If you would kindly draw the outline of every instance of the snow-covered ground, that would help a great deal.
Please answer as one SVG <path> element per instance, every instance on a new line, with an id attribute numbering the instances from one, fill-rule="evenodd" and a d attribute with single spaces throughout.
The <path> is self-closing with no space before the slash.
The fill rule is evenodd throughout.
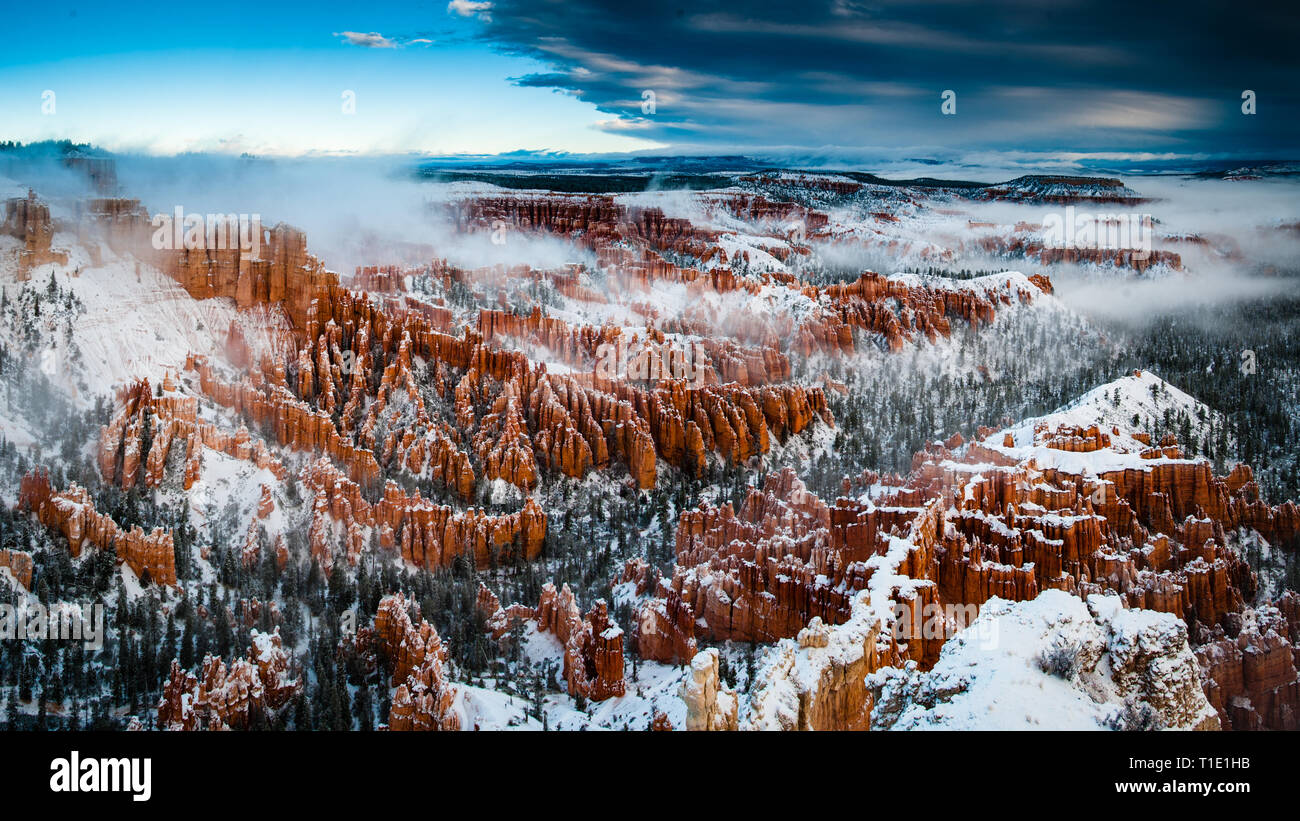
<path id="1" fill-rule="evenodd" d="M 46 264 L 33 269 L 29 286 L 42 289 L 53 274 L 58 286 L 74 294 L 86 308 L 73 324 L 72 343 L 81 351 L 80 361 L 70 355 L 69 339 L 50 333 L 45 346 L 53 351 L 44 361 L 51 362 L 74 397 L 84 404 L 140 377 L 159 382 L 166 372 L 182 369 L 188 354 L 216 355 L 222 352 L 232 323 L 239 326 L 254 356 L 268 349 L 272 328 L 287 328 L 287 321 L 278 310 L 238 311 L 231 299 L 194 300 L 180 285 L 151 266 L 115 255 L 103 246 L 103 265 L 93 265 L 89 250 L 74 235 L 55 232 L 52 247 L 69 252 L 67 265 Z M 16 264 L 0 261 L 0 283 L 12 296 L 20 287 Z M 17 240 L 0 236 L 0 243 L 12 246 Z M 8 258 L 4 246 L 0 244 L 0 259 Z"/>
<path id="2" fill-rule="evenodd" d="M 977 620 L 946 643 L 934 668 L 922 674 L 913 663 L 905 670 L 891 668 L 874 674 L 869 681 L 881 691 L 872 719 L 878 729 L 1010 730 L 1195 729 L 1217 727 L 1218 718 L 1202 691 L 1196 659 L 1188 647 L 1186 626 L 1173 615 L 1125 608 L 1117 597 L 1090 596 L 1087 602 L 1060 590 L 1046 590 L 1033 600 L 1015 603 L 995 598 L 985 604 Z"/>
<path id="3" fill-rule="evenodd" d="M 676 730 L 685 727 L 686 707 L 678 692 L 689 673 L 689 667 L 676 667 L 651 661 L 637 661 L 635 668 L 630 657 L 625 666 L 626 692 L 623 696 L 587 703 L 583 709 L 565 692 L 560 666 L 565 650 L 553 634 L 538 631 L 536 621 L 525 622 L 521 652 L 524 661 L 538 670 L 553 674 L 558 681 L 559 691 L 546 693 L 540 702 L 545 721 L 536 718 L 534 705 L 525 697 L 502 692 L 490 678 L 481 685 L 457 685 L 461 692 L 458 704 L 463 729 L 596 730 L 647 730 L 658 712 L 665 713 Z"/>
<path id="4" fill-rule="evenodd" d="M 1160 462 L 1179 461 L 1170 459 L 1144 459 L 1139 455 L 1150 446 L 1134 438 L 1133 433 L 1168 415 L 1190 418 L 1193 435 L 1198 436 L 1209 426 L 1223 426 L 1223 416 L 1149 371 L 1141 371 L 1099 386 L 1053 413 L 1024 420 L 1008 428 L 989 435 L 983 442 L 985 446 L 1019 460 L 1035 459 L 1041 468 L 1056 468 L 1077 474 L 1089 474 L 1147 466 Z M 1111 439 L 1111 447 L 1089 452 L 1071 452 L 1048 447 L 1035 440 L 1035 430 L 1045 425 L 1049 431 L 1061 427 L 1088 427 L 1095 425 Z M 1008 434 L 1015 444 L 1009 446 L 1003 444 Z"/>

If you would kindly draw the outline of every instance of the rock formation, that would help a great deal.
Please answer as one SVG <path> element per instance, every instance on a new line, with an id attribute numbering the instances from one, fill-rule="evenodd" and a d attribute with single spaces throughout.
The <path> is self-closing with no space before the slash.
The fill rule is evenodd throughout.
<path id="1" fill-rule="evenodd" d="M 39 265 L 51 264 L 66 265 L 68 260 L 67 252 L 52 250 L 53 226 L 48 205 L 37 198 L 34 191 L 29 190 L 27 196 L 8 199 L 5 203 L 4 219 L 0 226 L 0 233 L 16 237 L 23 243 L 18 252 L 18 281 L 29 280 L 31 270 Z"/>
<path id="2" fill-rule="evenodd" d="M 236 660 L 228 667 L 220 657 L 206 656 L 197 675 L 182 669 L 178 661 L 173 660 L 169 678 L 157 708 L 157 726 L 164 730 L 231 729 L 246 729 L 251 726 L 253 717 L 259 713 L 270 718 L 300 692 L 303 686 L 302 679 L 291 675 L 289 655 L 282 648 L 278 627 L 272 634 L 251 631 L 251 644 L 246 658 Z"/>
<path id="3" fill-rule="evenodd" d="M 1300 730 L 1300 618 L 1300 597 L 1290 590 L 1274 605 L 1247 611 L 1229 623 L 1228 628 L 1216 627 L 1196 650 L 1207 696 L 1220 717 L 1224 727 L 1237 730 L 1279 729 Z"/>
<path id="4" fill-rule="evenodd" d="M 0 567 L 8 569 L 18 583 L 27 589 L 31 589 L 32 576 L 34 565 L 32 554 L 26 552 L 7 549 L 0 549 Z"/>
<path id="5" fill-rule="evenodd" d="M 687 706 L 686 729 L 692 731 L 721 731 L 738 729 L 738 700 L 735 692 L 727 689 L 722 685 L 719 674 L 719 656 L 716 648 L 710 648 L 697 654 L 691 661 L 690 675 L 681 687 L 681 697 Z"/>
<path id="6" fill-rule="evenodd" d="M 343 545 L 347 561 L 354 566 L 368 542 L 368 534 L 373 532 L 382 548 L 398 549 L 405 560 L 417 566 L 432 568 L 449 566 L 458 555 L 471 555 L 476 566 L 486 568 L 498 556 L 504 559 L 516 550 L 525 561 L 535 559 L 541 551 L 546 531 L 546 515 L 532 498 L 527 499 L 520 511 L 495 517 L 474 509 L 459 513 L 445 505 L 436 505 L 417 494 L 409 496 L 389 480 L 378 502 L 372 504 L 364 498 L 360 486 L 346 477 L 329 460 L 321 459 L 303 469 L 301 480 L 315 494 L 309 540 L 313 555 L 327 570 L 332 566 L 337 545 Z"/>
<path id="7" fill-rule="evenodd" d="M 287 474 L 281 462 L 271 454 L 264 442 L 254 439 L 247 428 L 241 427 L 233 435 L 198 417 L 198 401 L 193 397 L 179 395 L 169 377 L 155 394 L 147 379 L 128 384 L 117 395 L 122 407 L 109 424 L 101 428 L 97 456 L 101 474 L 105 480 L 130 490 L 139 481 L 146 487 L 158 487 L 166 477 L 167 466 L 174 451 L 185 455 L 181 483 L 188 490 L 201 474 L 203 448 L 218 451 L 268 470 L 282 480 Z"/>
<path id="8" fill-rule="evenodd" d="M 396 689 L 392 700 L 388 726 L 391 731 L 455 731 L 461 728 L 460 716 L 454 706 L 458 696 L 456 687 L 447 680 L 444 668 L 446 652 L 435 628 L 422 619 L 417 627 L 411 620 L 406 599 L 401 593 L 386 596 L 381 600 L 374 621 L 374 632 L 388 662 L 392 681 Z"/>
<path id="9" fill-rule="evenodd" d="M 539 630 L 553 633 L 565 647 L 563 673 L 570 695 L 579 695 L 597 701 L 623 695 L 625 691 L 623 647 L 623 632 L 610 618 L 605 600 L 597 600 L 585 617 L 581 616 L 572 593 L 567 584 L 557 593 L 554 584 L 548 582 L 543 588 L 536 614 Z"/>
<path id="10" fill-rule="evenodd" d="M 171 531 L 159 527 L 147 532 L 137 526 L 125 531 L 110 517 L 97 511 L 87 491 L 74 482 L 62 493 L 54 492 L 45 472 L 35 471 L 23 477 L 20 485 L 19 508 L 31 511 L 41 523 L 63 535 L 74 558 L 80 556 L 84 545 L 88 545 L 115 552 L 118 561 L 126 563 L 141 581 L 173 586 L 177 583 L 175 567 L 175 549 Z"/>
<path id="11" fill-rule="evenodd" d="M 1076 730 L 1099 729 L 1219 729 L 1219 718 L 1207 700 L 1195 658 L 1188 646 L 1186 625 L 1170 615 L 1127 609 L 1113 596 L 1090 595 L 1086 602 L 1054 589 L 1027 603 L 998 600 L 984 610 L 971 628 L 946 644 L 937 665 L 924 672 L 914 665 L 881 670 L 868 678 L 876 703 L 872 713 L 872 728 L 1021 729 L 1028 724 Z"/>
<path id="12" fill-rule="evenodd" d="M 638 620 L 638 648 L 643 657 L 674 662 L 698 633 L 711 640 L 781 641 L 750 701 L 756 724 L 795 727 L 865 727 L 873 698 L 857 682 L 877 669 L 914 663 L 924 672 L 937 661 L 945 641 L 972 623 L 981 606 L 994 598 L 1024 602 L 1052 588 L 1083 598 L 1106 593 L 1129 607 L 1169 613 L 1184 623 L 1204 674 L 1206 694 L 1226 727 L 1289 727 L 1295 722 L 1294 597 L 1262 611 L 1247 607 L 1256 590 L 1256 578 L 1228 537 L 1241 526 L 1286 549 L 1296 549 L 1295 505 L 1265 506 L 1245 465 L 1217 478 L 1206 460 L 1184 460 L 1171 439 L 1154 454 L 1141 440 L 1114 432 L 1040 425 L 1032 431 L 1032 454 L 1009 433 L 987 432 L 981 441 L 931 445 L 917 456 L 909 477 L 871 477 L 872 492 L 826 504 L 810 493 L 789 469 L 769 476 L 762 489 L 752 489 L 737 513 L 728 505 L 685 511 L 678 526 L 675 574 L 643 603 Z M 1097 455 L 1107 467 L 1083 475 L 1065 470 L 1052 452 Z M 797 709 L 767 699 L 789 685 L 800 694 Z"/>

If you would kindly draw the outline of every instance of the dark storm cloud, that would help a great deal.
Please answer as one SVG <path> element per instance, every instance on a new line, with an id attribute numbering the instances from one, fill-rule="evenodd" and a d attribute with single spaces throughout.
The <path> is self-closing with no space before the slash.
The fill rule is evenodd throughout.
<path id="1" fill-rule="evenodd" d="M 787 146 L 923 146 L 1034 150 L 1251 153 L 1294 149 L 1300 142 L 1296 82 L 1297 15 L 1284 6 L 1255 8 L 1233 3 L 1043 2 L 1032 0 L 998 3 L 826 0 L 814 3 L 710 0 L 669 6 L 572 0 L 497 0 L 482 34 L 500 50 L 532 56 L 548 65 L 548 71 L 516 79 L 518 83 L 572 93 L 611 115 L 599 127 L 684 145 Z M 940 94 L 947 88 L 957 92 L 957 115 L 940 114 Z M 1257 92 L 1257 115 L 1241 114 L 1244 89 Z M 643 92 L 654 91 L 654 113 L 643 113 Z"/>

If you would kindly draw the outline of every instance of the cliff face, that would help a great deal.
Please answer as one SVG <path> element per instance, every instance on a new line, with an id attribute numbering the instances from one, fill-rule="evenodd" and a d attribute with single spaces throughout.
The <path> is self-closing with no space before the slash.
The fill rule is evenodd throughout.
<path id="1" fill-rule="evenodd" d="M 121 198 L 90 199 L 83 207 L 85 227 L 98 235 L 118 253 L 128 254 L 153 265 L 176 281 L 196 299 L 230 298 L 241 308 L 279 302 L 295 327 L 303 327 L 314 300 L 338 288 L 338 276 L 326 270 L 320 261 L 308 253 L 305 233 L 283 223 L 267 229 L 257 222 L 223 222 L 200 226 L 190 232 L 186 225 L 155 228 L 147 210 L 136 200 Z"/>
<path id="2" fill-rule="evenodd" d="M 252 643 L 245 658 L 235 660 L 228 668 L 220 657 L 205 656 L 198 675 L 182 669 L 177 661 L 172 662 L 170 675 L 157 708 L 157 727 L 166 730 L 196 730 L 249 729 L 254 716 L 261 714 L 268 717 L 285 706 L 303 687 L 302 679 L 291 675 L 289 655 L 282 648 L 278 627 L 272 634 L 251 631 Z"/>

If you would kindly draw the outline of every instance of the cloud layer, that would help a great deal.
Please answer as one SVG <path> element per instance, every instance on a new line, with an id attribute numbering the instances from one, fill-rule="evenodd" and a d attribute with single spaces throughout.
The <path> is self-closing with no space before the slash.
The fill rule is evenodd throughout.
<path id="1" fill-rule="evenodd" d="M 1292 44 L 1300 33 L 1300 18 L 1281 7 L 1246 10 L 1222 1 L 1181 5 L 1176 13 L 1149 3 L 1016 0 L 993 5 L 955 0 L 785 3 L 766 0 L 702 0 L 675 8 L 597 0 L 498 0 L 492 4 L 453 0 L 448 13 L 482 18 L 481 36 L 502 51 L 538 58 L 549 69 L 515 79 L 518 84 L 570 93 L 608 113 L 595 127 L 668 141 L 675 145 L 930 146 L 1092 151 L 1283 151 L 1300 145 L 1300 111 Z M 1257 114 L 1242 114 L 1242 94 L 1248 88 L 1258 96 Z M 941 93 L 956 91 L 956 114 L 941 113 Z M 644 108 L 645 91 L 654 91 L 654 108 Z"/>

